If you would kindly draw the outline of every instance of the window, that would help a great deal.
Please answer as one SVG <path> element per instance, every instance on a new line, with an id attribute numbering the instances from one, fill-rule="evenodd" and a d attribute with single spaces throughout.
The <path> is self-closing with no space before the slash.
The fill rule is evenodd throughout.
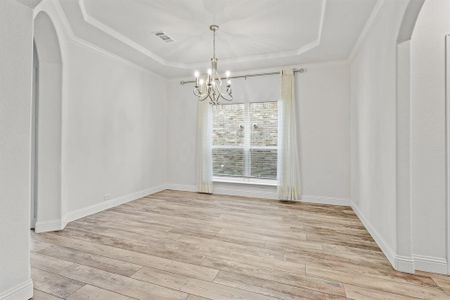
<path id="1" fill-rule="evenodd" d="M 244 181 L 254 182 L 261 180 L 266 182 L 271 181 L 275 181 L 277 177 L 277 154 L 278 132 L 278 104 L 275 100 L 270 102 L 258 102 L 242 104 L 226 104 L 213 107 L 213 131 L 212 146 L 213 176 L 217 179 L 228 179 L 228 181 L 239 181 L 235 179 L 241 178 Z"/>

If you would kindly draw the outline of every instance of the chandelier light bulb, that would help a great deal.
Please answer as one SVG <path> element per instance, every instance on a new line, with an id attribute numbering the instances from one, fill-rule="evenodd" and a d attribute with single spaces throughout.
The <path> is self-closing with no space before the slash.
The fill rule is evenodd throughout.
<path id="1" fill-rule="evenodd" d="M 199 78 L 200 75 L 199 71 L 195 71 L 194 74 L 195 78 Z"/>
<path id="2" fill-rule="evenodd" d="M 204 79 L 200 79 L 199 82 L 200 85 L 203 85 L 204 83 Z"/>
<path id="3" fill-rule="evenodd" d="M 212 75 L 212 70 L 209 68 L 207 71 L 208 76 L 209 75 Z"/>
<path id="4" fill-rule="evenodd" d="M 227 78 L 230 77 L 230 73 L 231 74 L 229 70 L 227 70 L 225 74 Z"/>

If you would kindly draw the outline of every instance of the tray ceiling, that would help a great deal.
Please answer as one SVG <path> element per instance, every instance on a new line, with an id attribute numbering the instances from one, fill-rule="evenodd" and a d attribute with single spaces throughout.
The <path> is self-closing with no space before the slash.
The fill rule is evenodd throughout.
<path id="1" fill-rule="evenodd" d="M 357 40 L 377 1 L 377 0 L 190 0 L 60 0 L 60 4 L 75 35 L 99 46 L 167 76 L 182 76 L 191 73 L 194 68 L 206 69 L 212 50 L 212 35 L 209 29 L 209 24 L 217 24 L 221 27 L 217 34 L 217 53 L 221 66 L 235 70 L 265 68 L 283 65 L 346 59 Z M 163 32 L 172 38 L 174 42 L 166 43 L 156 36 L 155 32 Z"/>

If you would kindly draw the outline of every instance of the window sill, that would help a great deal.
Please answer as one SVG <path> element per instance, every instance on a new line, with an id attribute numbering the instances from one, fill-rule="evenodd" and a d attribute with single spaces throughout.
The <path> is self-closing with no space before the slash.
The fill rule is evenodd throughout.
<path id="1" fill-rule="evenodd" d="M 250 178 L 230 177 L 213 177 L 213 182 L 224 183 L 230 183 L 243 184 L 252 185 L 271 186 L 277 186 L 278 184 L 277 180 L 264 179 Z"/>

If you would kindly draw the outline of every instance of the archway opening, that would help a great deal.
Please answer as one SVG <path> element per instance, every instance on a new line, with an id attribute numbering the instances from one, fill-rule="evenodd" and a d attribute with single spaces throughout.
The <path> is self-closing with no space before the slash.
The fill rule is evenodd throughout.
<path id="1" fill-rule="evenodd" d="M 34 18 L 34 35 L 33 110 L 32 123 L 33 128 L 32 181 L 31 226 L 37 232 L 49 231 L 62 228 L 61 193 L 61 134 L 62 82 L 62 62 L 60 46 L 57 34 L 52 21 L 46 13 L 41 12 Z"/>

